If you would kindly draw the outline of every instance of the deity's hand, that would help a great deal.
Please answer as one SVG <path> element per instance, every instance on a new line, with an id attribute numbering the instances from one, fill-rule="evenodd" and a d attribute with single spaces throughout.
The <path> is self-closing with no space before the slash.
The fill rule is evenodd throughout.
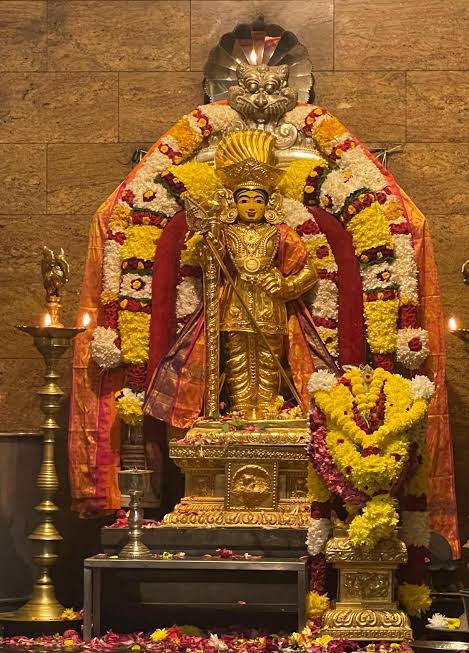
<path id="1" fill-rule="evenodd" d="M 281 296 L 283 291 L 285 288 L 286 279 L 277 268 L 273 268 L 270 272 L 263 276 L 260 280 L 260 284 L 264 290 L 273 296 Z"/>

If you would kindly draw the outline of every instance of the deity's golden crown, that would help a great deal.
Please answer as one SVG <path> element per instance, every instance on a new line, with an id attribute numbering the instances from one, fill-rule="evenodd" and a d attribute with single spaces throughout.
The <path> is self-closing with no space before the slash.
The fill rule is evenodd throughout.
<path id="1" fill-rule="evenodd" d="M 276 137 L 267 131 L 256 130 L 234 132 L 226 136 L 218 145 L 215 156 L 215 165 L 216 173 L 224 185 L 234 192 L 242 188 L 262 189 L 270 194 L 273 190 L 283 174 L 281 170 L 275 167 L 275 157 L 273 151 Z"/>

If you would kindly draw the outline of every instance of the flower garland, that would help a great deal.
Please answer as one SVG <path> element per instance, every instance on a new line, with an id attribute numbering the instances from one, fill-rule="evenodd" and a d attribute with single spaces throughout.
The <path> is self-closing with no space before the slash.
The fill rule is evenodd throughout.
<path id="1" fill-rule="evenodd" d="M 312 292 L 312 300 L 309 308 L 315 325 L 320 336 L 331 355 L 337 359 L 339 353 L 338 348 L 338 286 L 337 265 L 333 254 L 326 237 L 321 231 L 315 219 L 303 204 L 295 199 L 287 196 L 283 198 L 282 212 L 286 223 L 295 230 L 301 237 L 316 268 L 318 279 Z M 309 162 L 299 161 L 299 163 L 311 165 Z"/>
<path id="2" fill-rule="evenodd" d="M 398 196 L 393 193 L 380 169 L 368 156 L 361 145 L 339 121 L 322 108 L 309 105 L 296 107 L 285 116 L 285 122 L 292 124 L 314 141 L 319 157 L 311 162 L 294 162 L 289 168 L 279 188 L 290 197 L 311 205 L 321 206 L 335 215 L 351 235 L 356 255 L 360 263 L 364 297 L 364 313 L 368 342 L 376 364 L 392 371 L 394 359 L 409 370 L 418 369 L 428 355 L 427 333 L 418 326 L 417 309 L 418 305 L 417 270 L 409 224 Z"/>
<path id="3" fill-rule="evenodd" d="M 183 176 L 179 183 L 186 186 L 198 201 L 203 194 L 213 193 L 218 182 L 206 164 L 188 163 L 182 171 L 181 163 L 194 154 L 206 138 L 226 127 L 237 118 L 237 113 L 229 107 L 221 105 L 206 105 L 198 108 L 177 122 L 152 150 L 127 184 L 121 189 L 108 224 L 108 233 L 103 252 L 102 309 L 99 327 L 95 329 L 91 346 L 91 354 L 95 362 L 105 370 L 126 364 L 126 386 L 115 395 L 118 415 L 125 423 L 133 425 L 141 423 L 148 356 L 149 330 L 152 303 L 151 286 L 154 259 L 162 231 L 168 222 L 180 209 L 182 203 L 180 190 L 170 181 L 175 179 L 174 170 Z M 198 281 L 192 281 L 192 286 L 196 286 Z"/>
<path id="4" fill-rule="evenodd" d="M 338 309 L 337 266 L 326 239 L 309 213 L 299 205 L 320 206 L 334 213 L 350 233 L 361 265 L 368 341 L 376 364 L 392 370 L 393 358 L 408 369 L 417 369 L 428 354 L 427 334 L 418 326 L 417 315 L 418 298 L 414 250 L 408 224 L 398 197 L 392 193 L 383 174 L 344 127 L 323 109 L 309 105 L 298 107 L 285 116 L 285 121 L 296 125 L 318 147 L 314 159 L 293 162 L 278 187 L 285 196 L 285 213 L 287 219 L 302 237 L 318 268 L 319 277 L 311 307 L 313 318 L 319 333 L 332 355 L 338 356 Z M 149 153 L 134 175 L 120 190 L 108 226 L 108 235 L 103 254 L 102 312 L 90 351 L 96 363 L 105 370 L 126 364 L 126 386 L 135 396 L 133 401 L 139 403 L 145 383 L 151 309 L 151 279 L 155 254 L 162 231 L 182 205 L 182 194 L 187 188 L 199 202 L 216 190 L 218 181 L 208 165 L 196 163 L 181 164 L 193 155 L 208 136 L 229 128 L 238 118 L 237 112 L 225 105 L 203 105 L 179 120 Z M 198 264 L 181 261 L 177 296 L 178 327 L 183 326 L 201 299 L 201 272 Z M 117 397 L 117 408 L 121 418 L 134 420 L 120 392 Z M 186 244 L 189 253 L 193 246 Z"/>
<path id="5" fill-rule="evenodd" d="M 380 368 L 351 369 L 338 379 L 324 369 L 312 375 L 309 386 L 313 401 L 310 417 L 311 439 L 307 449 L 311 464 L 308 477 L 308 494 L 311 501 L 311 518 L 307 540 L 308 551 L 317 565 L 324 564 L 321 559 L 331 526 L 330 497 L 336 495 L 342 499 L 349 511 L 348 535 L 353 545 L 371 551 L 382 538 L 390 537 L 400 521 L 401 537 L 407 545 L 409 560 L 399 571 L 401 601 L 409 614 L 417 614 L 428 608 L 429 591 L 424 582 L 426 551 L 429 541 L 429 525 L 426 509 L 426 484 L 427 472 L 425 434 L 425 418 L 428 406 L 434 391 L 434 384 L 421 375 L 409 380 Z M 400 516 L 397 511 L 397 491 L 403 496 Z"/>

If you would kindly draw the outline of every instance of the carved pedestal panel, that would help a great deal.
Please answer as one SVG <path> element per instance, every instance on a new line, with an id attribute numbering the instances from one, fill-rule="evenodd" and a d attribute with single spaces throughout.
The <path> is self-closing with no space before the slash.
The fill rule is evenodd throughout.
<path id="1" fill-rule="evenodd" d="M 381 541 L 374 550 L 368 552 L 353 547 L 347 536 L 333 536 L 326 545 L 326 558 L 338 571 L 338 596 L 334 608 L 327 611 L 324 616 L 323 632 L 335 638 L 371 641 L 376 640 L 399 641 L 412 639 L 412 632 L 407 614 L 398 609 L 395 601 L 394 572 L 396 568 L 407 560 L 407 551 L 404 543 L 396 538 Z"/>
<path id="2" fill-rule="evenodd" d="M 309 506 L 306 487 L 307 463 L 305 448 L 307 430 L 305 420 L 282 420 L 244 425 L 239 422 L 234 426 L 226 422 L 199 420 L 182 440 L 170 442 L 170 456 L 185 474 L 185 496 L 170 514 L 165 517 L 164 524 L 200 527 L 206 526 L 287 527 L 305 528 L 309 520 Z"/>

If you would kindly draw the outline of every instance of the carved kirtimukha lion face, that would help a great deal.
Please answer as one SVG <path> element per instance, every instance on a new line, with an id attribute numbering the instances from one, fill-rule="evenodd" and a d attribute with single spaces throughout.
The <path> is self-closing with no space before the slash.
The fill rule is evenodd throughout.
<path id="1" fill-rule="evenodd" d="M 259 66 L 240 64 L 237 69 L 238 84 L 233 86 L 229 89 L 229 105 L 241 114 L 245 120 L 252 121 L 259 124 L 268 123 L 277 123 L 282 116 L 296 106 L 297 98 L 297 92 L 288 86 L 288 65 L 276 66 L 259 65 Z"/>

